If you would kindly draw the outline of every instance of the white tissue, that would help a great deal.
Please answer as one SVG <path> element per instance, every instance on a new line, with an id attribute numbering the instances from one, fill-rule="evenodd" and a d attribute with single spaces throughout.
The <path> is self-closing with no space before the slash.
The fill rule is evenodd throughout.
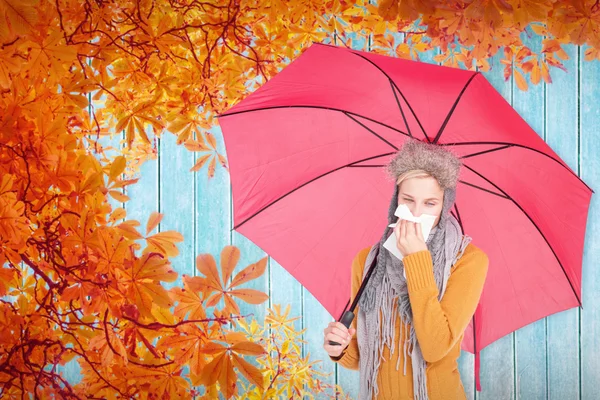
<path id="1" fill-rule="evenodd" d="M 418 217 L 414 216 L 405 204 L 400 204 L 394 214 L 399 217 L 399 220 L 407 220 L 413 222 L 417 222 L 421 224 L 421 228 L 424 240 L 427 241 L 428 238 L 437 217 L 429 214 L 423 214 Z M 394 231 L 384 243 L 384 247 L 400 260 L 402 260 L 403 256 L 397 246 L 397 238 Z M 389 227 L 395 228 L 396 224 L 390 224 Z"/>

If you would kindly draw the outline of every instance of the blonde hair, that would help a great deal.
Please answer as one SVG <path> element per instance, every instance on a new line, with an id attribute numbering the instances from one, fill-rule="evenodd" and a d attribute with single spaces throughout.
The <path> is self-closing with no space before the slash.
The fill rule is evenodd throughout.
<path id="1" fill-rule="evenodd" d="M 397 178 L 396 183 L 398 186 L 405 180 L 411 179 L 414 178 L 425 178 L 432 177 L 432 175 L 427 172 L 427 171 L 419 169 L 413 169 L 415 170 L 410 170 L 403 173 Z"/>

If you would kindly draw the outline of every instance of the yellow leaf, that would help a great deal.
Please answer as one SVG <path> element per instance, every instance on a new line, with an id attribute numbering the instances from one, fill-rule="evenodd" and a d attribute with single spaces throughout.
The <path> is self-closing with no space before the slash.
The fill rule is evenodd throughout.
<path id="1" fill-rule="evenodd" d="M 91 174 L 90 174 L 84 182 L 80 190 L 83 193 L 89 191 L 93 191 L 102 185 L 102 173 L 96 172 Z"/>
<path id="2" fill-rule="evenodd" d="M 146 230 L 146 235 L 148 235 L 151 231 L 155 229 L 156 227 L 161 221 L 163 217 L 163 214 L 161 213 L 156 212 L 152 212 L 148 220 Z"/>
<path id="3" fill-rule="evenodd" d="M 235 289 L 237 290 L 232 290 L 228 292 L 228 294 L 234 296 L 238 297 L 244 301 L 251 304 L 260 304 L 267 300 L 268 300 L 268 295 L 264 293 L 257 290 L 251 289 Z"/>
<path id="4" fill-rule="evenodd" d="M 125 157 L 121 156 L 117 156 L 111 165 L 109 176 L 109 177 L 111 181 L 116 179 L 120 174 L 122 174 L 125 169 L 126 165 L 126 161 Z"/>
<path id="5" fill-rule="evenodd" d="M 115 131 L 118 132 L 122 131 L 128 123 L 130 119 L 130 116 L 127 116 L 118 121 L 115 127 Z"/>

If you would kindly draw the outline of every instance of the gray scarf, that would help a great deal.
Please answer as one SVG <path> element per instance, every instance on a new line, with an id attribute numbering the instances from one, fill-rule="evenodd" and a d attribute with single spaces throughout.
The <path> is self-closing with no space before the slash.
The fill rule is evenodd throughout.
<path id="1" fill-rule="evenodd" d="M 370 400 L 379 392 L 377 384 L 377 373 L 383 357 L 384 345 L 388 346 L 392 355 L 395 350 L 395 335 L 395 324 L 398 314 L 401 319 L 405 340 L 403 344 L 404 364 L 404 374 L 406 375 L 407 354 L 410 355 L 413 373 L 414 400 L 428 400 L 426 373 L 426 367 L 412 323 L 412 312 L 405 278 L 403 263 L 382 246 L 393 231 L 389 226 L 385 231 L 378 245 L 372 247 L 365 264 L 363 279 L 375 255 L 376 246 L 379 246 L 377 264 L 359 302 L 359 311 L 357 321 L 357 337 L 360 355 L 359 367 L 360 379 L 359 400 Z M 463 236 L 459 223 L 449 212 L 455 201 L 455 189 L 446 189 L 444 193 L 444 202 L 439 224 L 432 229 L 426 244 L 432 256 L 435 281 L 438 287 L 440 301 L 444 295 L 451 268 L 460 257 L 471 240 L 469 236 Z M 391 201 L 388 216 L 388 222 L 393 224 L 398 218 L 394 215 L 398 200 L 398 187 Z M 398 306 L 394 313 L 394 301 Z M 410 332 L 406 332 L 410 323 Z M 397 371 L 400 358 L 398 358 Z"/>

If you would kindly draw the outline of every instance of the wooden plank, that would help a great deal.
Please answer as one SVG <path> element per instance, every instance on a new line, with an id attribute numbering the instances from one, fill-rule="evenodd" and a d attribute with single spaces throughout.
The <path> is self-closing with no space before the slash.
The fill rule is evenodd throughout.
<path id="1" fill-rule="evenodd" d="M 223 248 L 231 243 L 231 230 L 232 226 L 230 180 L 229 173 L 221 168 L 216 168 L 215 176 L 209 180 L 207 172 L 207 164 L 201 170 L 194 173 L 195 191 L 195 232 L 194 257 L 203 254 L 210 254 L 214 257 L 220 272 L 220 255 Z M 223 155 L 224 146 L 219 126 L 211 130 L 217 142 L 217 147 Z M 194 163 L 205 153 L 194 153 Z M 204 387 L 197 387 L 200 396 L 206 392 Z M 194 267 L 194 275 L 200 274 Z M 216 306 L 222 308 L 222 302 Z"/>
<path id="2" fill-rule="evenodd" d="M 358 371 L 349 370 L 337 364 L 335 366 L 337 380 L 337 384 L 341 387 L 345 394 L 349 395 L 354 399 L 358 398 L 360 382 Z M 364 50 L 368 48 L 368 43 L 366 39 L 351 33 L 346 35 L 352 39 L 351 46 L 352 48 L 358 50 Z M 323 334 L 322 332 L 330 321 L 337 320 L 339 316 L 333 316 L 328 315 L 326 321 L 319 326 L 321 332 L 320 339 L 321 345 L 323 342 Z M 327 360 L 328 356 L 326 352 L 322 350 L 323 359 Z M 344 46 L 339 40 L 337 44 L 339 46 Z M 350 274 L 351 267 L 349 264 L 348 269 Z"/>
<path id="3" fill-rule="evenodd" d="M 514 334 L 509 334 L 491 344 L 481 351 L 480 356 L 480 366 L 481 392 L 475 392 L 474 399 L 487 400 L 496 400 L 500 399 L 505 400 L 514 399 Z M 500 63 L 502 54 L 497 54 L 489 61 L 490 65 L 490 71 L 483 73 L 486 78 L 493 86 L 508 102 L 512 102 L 512 80 L 505 81 L 503 75 L 503 69 L 504 65 Z M 465 228 L 468 234 L 468 226 Z"/>
<path id="4" fill-rule="evenodd" d="M 553 83 L 547 86 L 546 105 L 546 141 L 552 148 L 574 171 L 578 171 L 578 56 L 577 47 L 568 45 L 565 49 L 569 55 L 570 59 L 564 62 L 569 72 L 565 74 L 559 70 L 553 69 Z M 548 395 L 548 399 L 579 399 L 579 309 L 572 309 L 547 317 L 547 333 Z"/>
<path id="5" fill-rule="evenodd" d="M 184 241 L 177 244 L 179 255 L 170 259 L 174 270 L 179 274 L 178 280 L 165 287 L 182 286 L 182 274 L 194 275 L 195 265 L 194 245 L 195 239 L 195 221 L 193 217 L 195 204 L 194 181 L 194 173 L 190 171 L 194 164 L 194 154 L 181 145 L 176 144 L 177 137 L 170 133 L 165 133 L 161 139 L 159 153 L 159 173 L 160 197 L 159 201 L 160 211 L 164 216 L 158 228 L 159 231 L 175 230 L 183 235 Z"/>
<path id="6" fill-rule="evenodd" d="M 517 398 L 529 400 L 546 399 L 547 390 L 546 373 L 546 319 L 541 319 L 515 332 L 515 367 L 516 371 L 515 380 L 515 389 Z M 539 85 L 534 85 L 529 81 L 529 88 L 527 92 L 520 91 L 513 80 L 513 106 L 528 123 L 541 137 L 545 137 L 545 117 L 544 113 L 545 85 L 543 81 Z M 542 38 L 537 35 L 531 38 L 523 33 L 522 38 L 524 44 L 535 51 L 542 48 Z"/>
<path id="7" fill-rule="evenodd" d="M 600 109 L 600 64 L 598 60 L 590 61 L 583 61 L 583 49 L 580 49 L 580 121 L 579 125 L 580 133 L 580 170 L 582 179 L 597 193 L 593 195 L 589 213 L 584 252 L 582 286 L 582 294 L 583 308 L 581 312 L 581 376 L 581 398 L 587 400 L 597 399 L 600 380 L 600 271 L 597 264 L 600 259 L 600 198 L 598 194 L 600 187 Z"/>

